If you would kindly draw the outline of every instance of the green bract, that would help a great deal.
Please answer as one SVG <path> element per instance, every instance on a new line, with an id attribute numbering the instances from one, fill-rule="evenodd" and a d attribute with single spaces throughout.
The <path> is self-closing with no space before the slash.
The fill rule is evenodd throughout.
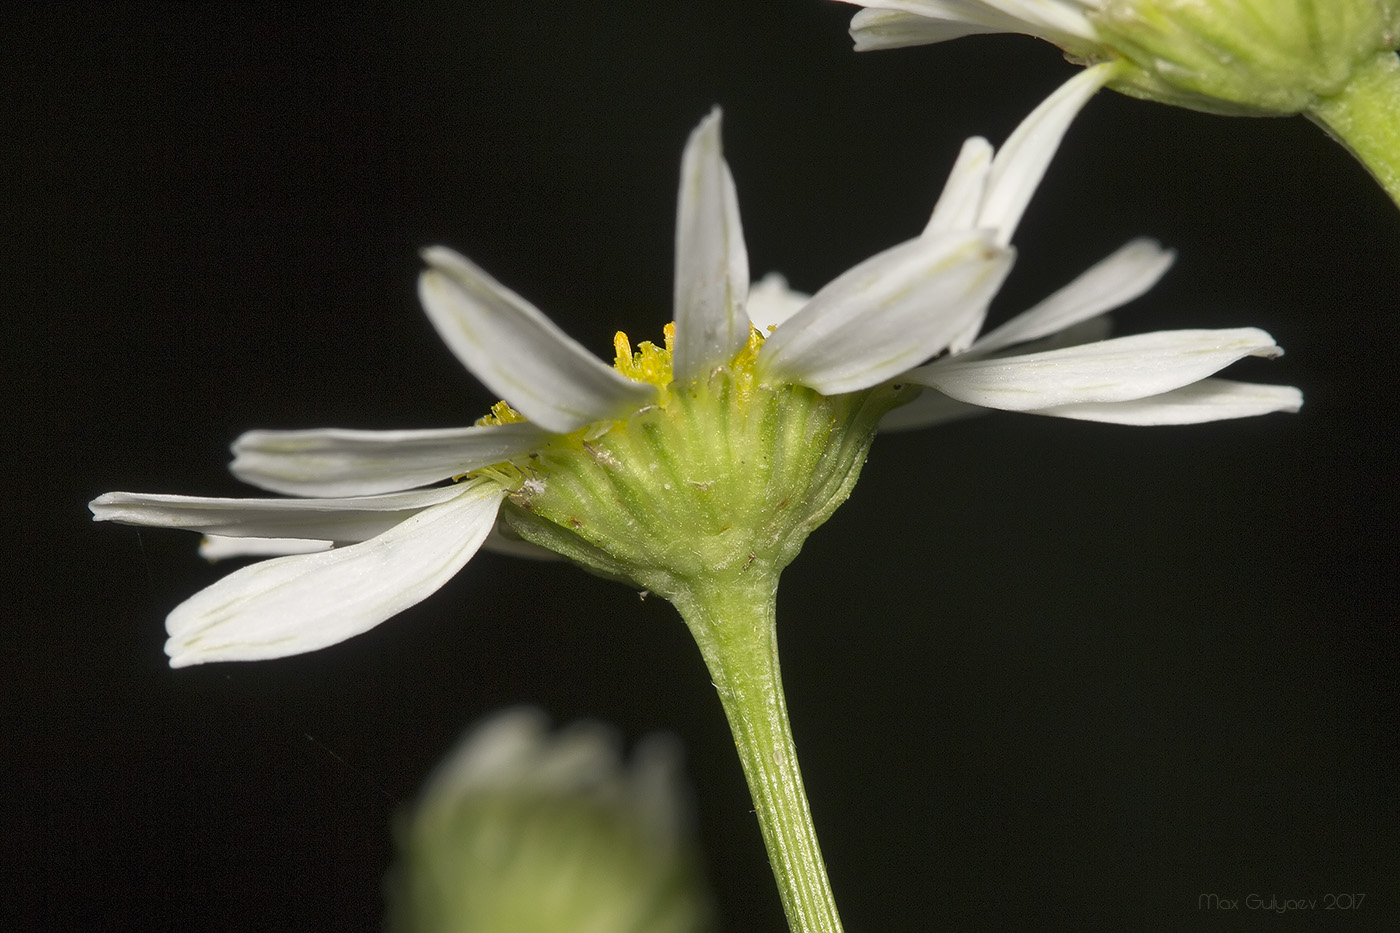
<path id="1" fill-rule="evenodd" d="M 800 385 L 763 385 L 754 375 L 754 359 L 763 339 L 755 332 L 730 366 L 717 368 L 707 377 L 669 385 L 670 349 L 643 344 L 633 357 L 619 334 L 619 369 L 656 372 L 663 390 L 659 402 L 627 418 L 563 436 L 498 469 L 512 488 L 500 515 L 521 538 L 561 554 L 605 576 L 629 581 L 674 601 L 696 586 L 745 574 L 771 579 L 796 556 L 805 538 L 849 496 L 882 416 L 917 393 L 916 387 L 885 386 L 828 397 Z"/>
<path id="2" fill-rule="evenodd" d="M 1131 95 L 1214 113 L 1241 115 L 1289 115 L 1309 111 L 1321 100 L 1337 95 L 1377 54 L 1400 46 L 1400 3 L 1395 0 L 1107 0 L 1085 13 L 1101 38 L 1096 60 L 1117 60 L 1124 63 L 1109 86 Z"/>

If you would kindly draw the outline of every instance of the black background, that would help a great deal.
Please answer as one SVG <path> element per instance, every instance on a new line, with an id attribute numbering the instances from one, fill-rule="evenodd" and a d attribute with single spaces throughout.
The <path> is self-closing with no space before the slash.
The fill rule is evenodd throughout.
<path id="1" fill-rule="evenodd" d="M 168 670 L 162 650 L 164 612 L 227 570 L 203 564 L 189 535 L 91 524 L 84 503 L 105 490 L 248 495 L 226 472 L 227 443 L 249 427 L 427 427 L 469 424 L 492 400 L 438 341 L 415 303 L 416 249 L 439 241 L 465 252 L 604 356 L 615 329 L 654 339 L 669 316 L 675 188 L 685 134 L 719 102 L 755 276 L 777 268 L 806 291 L 920 229 L 962 138 L 983 133 L 996 143 L 1072 70 L 1051 47 L 1023 37 L 977 37 L 938 47 L 854 55 L 844 30 L 854 8 L 827 2 L 510 3 L 474 1 L 412 6 L 45 5 L 16 9 L 3 41 L 4 251 L 8 444 L 12 579 L 3 622 L 6 861 L 0 927 L 56 930 L 352 930 L 378 927 L 392 815 L 466 724 L 501 705 L 537 702 L 558 718 L 601 717 L 635 737 L 661 727 L 685 741 L 708 863 L 726 931 L 779 930 L 783 922 L 731 741 L 695 648 L 670 607 L 570 568 L 481 555 L 433 598 L 350 643 L 287 661 Z M 1379 928 L 1398 918 L 1394 428 L 1400 216 L 1359 167 L 1305 120 L 1227 120 L 1103 93 L 1076 123 L 1016 238 L 1021 259 L 994 313 L 1013 314 L 1138 233 L 1180 248 L 1179 263 L 1156 290 L 1117 316 L 1120 329 L 1262 325 L 1289 351 L 1281 361 L 1246 361 L 1230 375 L 1302 386 L 1303 413 L 1185 428 L 1135 429 L 1002 414 L 878 441 L 856 493 L 785 574 L 780 606 L 784 667 L 796 735 L 834 886 L 849 930 L 1270 927 Z M 1206 895 L 1317 899 L 1310 915 L 1231 918 L 1197 908 Z M 1325 894 L 1365 894 L 1359 910 L 1323 912 Z"/>

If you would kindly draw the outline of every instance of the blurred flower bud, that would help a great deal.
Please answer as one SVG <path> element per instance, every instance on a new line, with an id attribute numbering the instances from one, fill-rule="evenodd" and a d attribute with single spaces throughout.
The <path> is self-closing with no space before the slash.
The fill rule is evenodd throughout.
<path id="1" fill-rule="evenodd" d="M 387 882 L 389 913 L 387 929 L 394 933 L 698 933 L 712 928 L 712 914 L 689 824 L 675 741 L 651 735 L 638 744 L 629 763 L 622 760 L 618 735 L 600 724 L 580 721 L 551 735 L 544 715 L 536 709 L 520 708 L 499 713 L 474 727 L 428 781 L 411 813 L 404 814 L 397 827 L 399 859 Z"/>

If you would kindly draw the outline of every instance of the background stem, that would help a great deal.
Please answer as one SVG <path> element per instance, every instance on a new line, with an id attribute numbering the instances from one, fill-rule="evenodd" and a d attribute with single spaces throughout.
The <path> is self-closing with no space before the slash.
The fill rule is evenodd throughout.
<path id="1" fill-rule="evenodd" d="M 1400 207 L 1400 61 L 1395 52 L 1383 51 L 1356 72 L 1341 93 L 1322 100 L 1308 112 L 1309 118 L 1320 125 L 1363 163 L 1396 204 Z"/>

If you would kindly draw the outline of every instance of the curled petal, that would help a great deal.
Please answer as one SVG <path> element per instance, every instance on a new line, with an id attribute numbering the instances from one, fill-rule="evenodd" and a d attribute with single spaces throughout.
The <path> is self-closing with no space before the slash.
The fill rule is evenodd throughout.
<path id="1" fill-rule="evenodd" d="M 975 341 L 968 352 L 980 355 L 995 352 L 1010 346 L 1056 333 L 1125 304 L 1149 290 L 1173 263 L 1176 254 L 1149 239 L 1141 238 L 1130 242 L 1033 307 Z"/>
<path id="2" fill-rule="evenodd" d="M 844 273 L 817 293 L 807 305 L 777 328 L 766 341 L 757 360 L 761 379 L 803 384 L 827 395 L 860 390 L 887 380 L 944 349 L 949 341 L 982 313 L 1012 264 L 1013 252 L 991 244 L 982 230 L 931 237 L 920 237 L 880 253 Z"/>
<path id="3" fill-rule="evenodd" d="M 1253 328 L 1234 329 L 1165 331 L 1119 338 L 1044 352 L 983 360 L 944 359 L 906 373 L 905 380 L 937 389 L 954 398 L 986 407 L 1020 411 L 1044 409 L 1062 405 L 1127 401 L 1165 393 L 1202 379 L 1247 355 L 1274 357 L 1283 353 L 1266 332 Z"/>
<path id="4" fill-rule="evenodd" d="M 528 423 L 445 429 L 375 431 L 332 428 L 284 431 L 260 430 L 246 432 L 233 443 L 230 469 L 240 480 L 264 489 L 290 495 L 329 496 L 361 496 L 425 486 L 516 457 L 537 446 L 547 434 L 539 426 Z"/>
<path id="5" fill-rule="evenodd" d="M 1081 420 L 1140 426 L 1183 425 L 1255 416 L 1276 412 L 1297 412 L 1303 404 L 1302 392 L 1295 387 L 1247 383 L 1210 377 L 1164 394 L 1124 402 L 1072 404 L 1032 411 L 1028 413 Z"/>
<path id="6" fill-rule="evenodd" d="M 479 380 L 533 422 L 550 431 L 566 434 L 590 422 L 619 417 L 656 399 L 656 387 L 626 379 L 575 342 L 525 299 L 502 286 L 466 258 L 442 246 L 423 250 L 423 258 L 430 268 L 420 275 L 419 296 L 436 330 L 455 355 Z"/>
<path id="7" fill-rule="evenodd" d="M 144 526 L 183 529 L 221 536 L 310 539 L 349 542 L 369 540 L 422 510 L 460 496 L 463 487 L 445 487 L 373 496 L 346 498 L 278 499 L 226 498 L 116 492 L 102 495 L 88 504 L 96 520 Z"/>
<path id="8" fill-rule="evenodd" d="M 677 324 L 672 368 L 678 382 L 706 375 L 714 367 L 728 364 L 748 339 L 750 327 L 743 305 L 749 286 L 749 269 L 734 182 L 722 155 L 720 134 L 721 112 L 716 107 L 692 133 L 683 154 L 676 234 L 675 320 Z"/>
<path id="9" fill-rule="evenodd" d="M 167 651 L 173 668 L 215 661 L 270 659 L 314 651 L 360 634 L 427 597 L 455 574 L 474 554 L 493 526 L 503 491 L 492 483 L 457 488 L 457 497 L 419 512 L 374 539 L 334 550 L 274 558 L 242 568 L 185 601 L 167 616 Z"/>

